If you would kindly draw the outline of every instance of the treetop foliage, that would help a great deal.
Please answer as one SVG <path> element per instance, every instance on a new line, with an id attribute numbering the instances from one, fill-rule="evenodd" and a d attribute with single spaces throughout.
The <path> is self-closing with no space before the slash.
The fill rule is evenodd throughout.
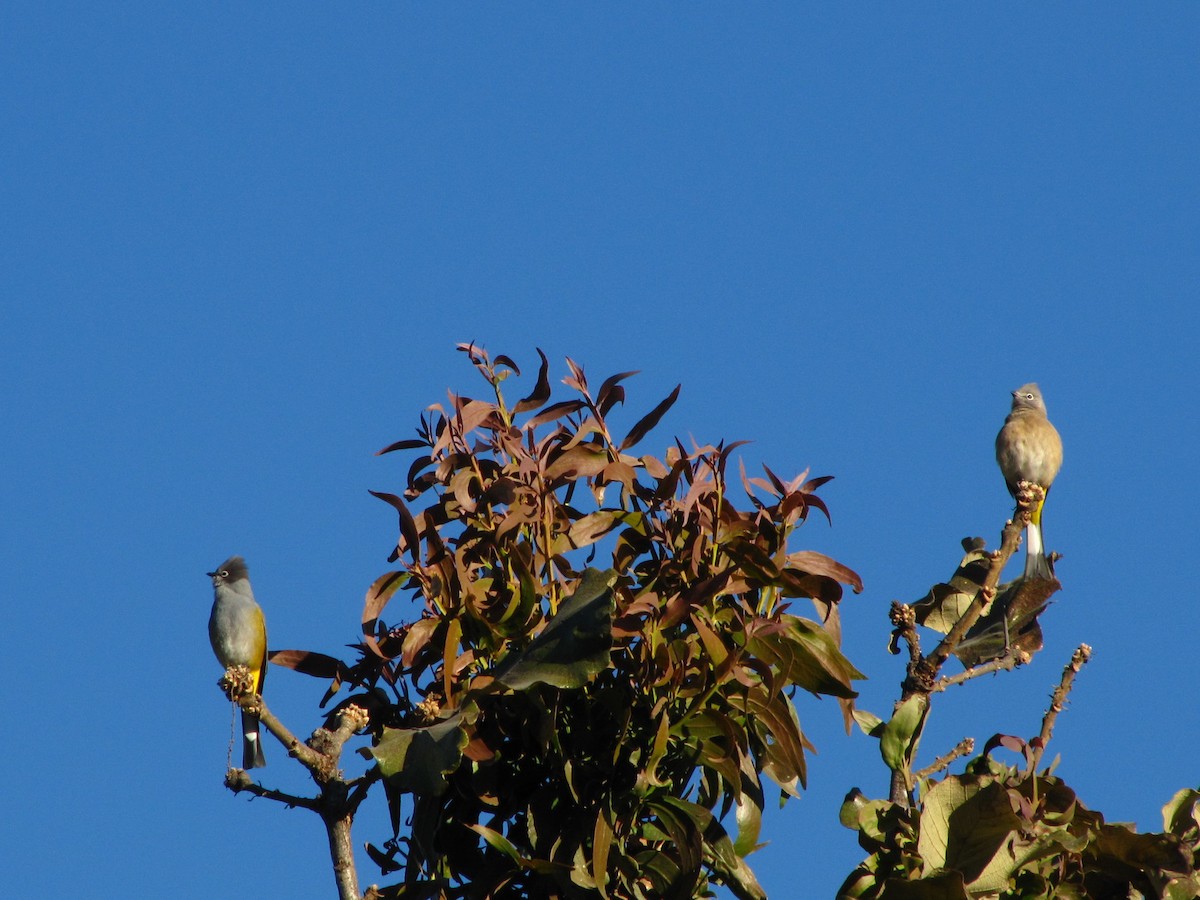
<path id="1" fill-rule="evenodd" d="M 679 387 L 621 433 L 613 431 L 612 412 L 626 401 L 627 371 L 606 378 L 594 391 L 581 367 L 568 359 L 570 399 L 553 400 L 545 354 L 532 391 L 512 404 L 503 389 L 520 370 L 513 360 L 461 345 L 488 388 L 485 400 L 455 394 L 423 415 L 415 438 L 396 441 L 379 453 L 414 453 L 400 492 L 373 492 L 398 511 L 399 535 L 390 560 L 399 567 L 375 581 L 365 599 L 358 659 L 351 664 L 299 650 L 275 654 L 272 661 L 334 680 L 328 698 L 345 682 L 356 689 L 337 709 L 353 704 L 369 710 L 373 747 L 392 811 L 393 839 L 369 850 L 385 872 L 402 871 L 403 879 L 383 896 L 534 896 L 693 897 L 707 892 L 710 878 L 726 883 L 740 898 L 765 896 L 743 858 L 756 847 L 770 779 L 781 802 L 805 787 L 807 740 L 793 701 L 796 689 L 839 698 L 848 724 L 859 671 L 841 654 L 838 606 L 845 586 L 862 590 L 857 573 L 823 554 L 789 547 L 791 535 L 814 512 L 829 517 L 816 489 L 830 479 L 730 472 L 735 443 L 686 447 L 676 439 L 661 458 L 635 449 L 677 400 Z M 412 795 L 412 836 L 400 834 L 403 796 Z M 403 594 L 419 615 L 392 614 Z M 813 619 L 793 611 L 798 599 L 812 601 Z M 735 833 L 722 824 L 732 811 Z"/>

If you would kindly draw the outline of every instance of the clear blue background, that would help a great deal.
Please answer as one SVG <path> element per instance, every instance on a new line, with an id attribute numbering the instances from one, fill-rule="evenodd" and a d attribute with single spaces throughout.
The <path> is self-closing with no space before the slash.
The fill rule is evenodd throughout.
<path id="1" fill-rule="evenodd" d="M 481 386 L 453 344 L 474 339 L 535 369 L 537 345 L 551 356 L 557 383 L 569 354 L 597 378 L 631 368 L 629 423 L 682 382 L 682 399 L 643 446 L 661 452 L 673 435 L 751 440 L 746 465 L 837 476 L 822 492 L 834 517 L 802 528 L 795 545 L 829 553 L 862 573 L 867 589 L 844 603 L 847 654 L 869 675 L 861 705 L 885 715 L 896 695 L 903 661 L 886 653 L 889 601 L 915 599 L 954 570 L 964 535 L 996 539 L 1010 508 L 991 445 L 1017 384 L 1039 380 L 1067 449 L 1046 515 L 1064 589 L 1045 617 L 1047 649 L 1027 668 L 939 696 L 922 750 L 926 762 L 965 735 L 1036 734 L 1047 695 L 1078 642 L 1096 648 L 1049 750 L 1086 805 L 1152 830 L 1173 791 L 1197 784 L 1196 417 L 1200 199 L 1200 7 L 1193 4 L 1041 4 L 799 7 L 759 4 L 289 6 L 8 3 L 0 19 L 3 534 L 8 761 L 3 776 L 3 880 L 13 897 L 71 888 L 91 897 L 332 896 L 324 834 L 311 814 L 233 797 L 221 787 L 230 717 L 204 631 L 212 592 L 203 573 L 234 552 L 247 556 L 274 646 L 348 653 L 367 586 L 386 569 L 396 516 L 366 490 L 399 488 L 406 461 L 371 453 L 411 432 L 424 406 Z M 801 720 L 817 746 L 807 795 L 767 820 L 769 845 L 750 860 L 772 897 L 828 897 L 863 854 L 836 814 L 851 786 L 882 797 L 888 782 L 872 740 L 842 733 L 836 704 L 800 697 Z M 312 730 L 323 683 L 275 668 L 266 684 L 271 705 L 302 735 Z M 271 742 L 266 784 L 301 791 L 306 778 Z M 382 802 L 363 809 L 355 841 L 387 838 Z M 363 858 L 362 884 L 380 880 Z"/>

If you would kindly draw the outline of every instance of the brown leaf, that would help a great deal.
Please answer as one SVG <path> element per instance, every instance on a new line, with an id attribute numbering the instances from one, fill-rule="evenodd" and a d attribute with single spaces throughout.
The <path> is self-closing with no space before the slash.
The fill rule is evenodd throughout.
<path id="1" fill-rule="evenodd" d="M 633 467 L 624 461 L 618 460 L 605 466 L 599 477 L 599 481 L 603 484 L 615 481 L 620 483 L 628 489 L 632 489 L 636 476 Z"/>
<path id="2" fill-rule="evenodd" d="M 386 502 L 398 511 L 401 539 L 397 546 L 397 554 L 403 553 L 405 549 L 410 550 L 414 563 L 419 562 L 419 535 L 412 515 L 401 498 L 393 494 L 373 491 L 368 492 L 374 496 Z"/>
<path id="3" fill-rule="evenodd" d="M 608 454 L 593 442 L 579 445 L 561 453 L 548 464 L 545 474 L 547 479 L 553 484 L 561 479 L 591 477 L 601 472 L 609 462 Z"/>
<path id="4" fill-rule="evenodd" d="M 519 377 L 521 374 L 521 370 L 514 360 L 506 354 L 501 354 L 496 356 L 494 362 L 496 366 L 504 365 L 510 367 Z"/>
<path id="5" fill-rule="evenodd" d="M 341 678 L 349 671 L 343 662 L 333 657 L 312 651 L 296 650 L 280 650 L 269 653 L 268 658 L 272 664 L 291 669 L 300 673 L 321 678 Z"/>
<path id="6" fill-rule="evenodd" d="M 642 464 L 648 474 L 655 479 L 661 480 L 662 478 L 666 477 L 670 470 L 664 465 L 662 461 L 651 455 L 641 457 Z"/>
<path id="7" fill-rule="evenodd" d="M 457 410 L 457 418 L 462 435 L 467 435 L 481 427 L 488 418 L 498 413 L 498 409 L 494 403 L 478 400 L 466 399 Z M 455 398 L 460 401 L 463 398 Z"/>
<path id="8" fill-rule="evenodd" d="M 623 451 L 640 441 L 661 419 L 676 401 L 681 389 L 681 385 L 677 385 L 670 395 L 661 402 L 648 414 L 638 421 L 619 445 L 619 449 Z"/>
<path id="9" fill-rule="evenodd" d="M 374 454 L 378 456 L 398 450 L 413 449 L 428 447 L 428 443 L 420 439 L 405 439 L 392 443 Z"/>
<path id="10" fill-rule="evenodd" d="M 573 522 L 566 533 L 572 547 L 579 548 L 592 544 L 620 524 L 625 513 L 618 510 L 600 510 L 583 517 Z"/>
<path id="11" fill-rule="evenodd" d="M 394 594 L 403 584 L 407 576 L 406 572 L 389 572 L 379 577 L 367 591 L 362 620 L 362 626 L 364 634 L 373 634 L 375 624 L 381 611 Z"/>
<path id="12" fill-rule="evenodd" d="M 637 369 L 616 374 L 611 376 L 603 382 L 598 392 L 596 405 L 602 415 L 606 414 L 618 402 L 624 403 L 625 398 L 624 388 L 619 386 L 620 382 L 638 373 Z"/>
<path id="13" fill-rule="evenodd" d="M 548 400 L 551 394 L 551 390 L 548 378 L 548 359 L 542 350 L 538 347 L 537 352 L 541 360 L 536 386 L 531 393 L 517 403 L 513 410 L 514 415 L 540 406 Z M 516 370 L 516 365 L 511 366 Z"/>
<path id="14" fill-rule="evenodd" d="M 404 640 L 401 655 L 401 663 L 406 668 L 411 668 L 419 655 L 430 643 L 442 620 L 433 618 L 421 618 L 410 626 Z"/>
<path id="15" fill-rule="evenodd" d="M 585 401 L 574 399 L 557 403 L 547 407 L 539 413 L 528 420 L 522 427 L 526 430 L 532 429 L 542 424 L 573 414 L 586 406 Z"/>
<path id="16" fill-rule="evenodd" d="M 577 390 L 582 393 L 587 394 L 587 384 L 583 369 L 568 356 L 565 361 L 572 373 L 570 377 L 564 379 L 564 384 Z"/>
<path id="17" fill-rule="evenodd" d="M 848 567 L 825 555 L 814 551 L 797 551 L 788 555 L 787 560 L 788 566 L 815 575 L 823 575 L 834 579 L 844 584 L 850 585 L 856 593 L 861 593 L 863 589 L 863 584 L 859 575 Z"/>
<path id="18" fill-rule="evenodd" d="M 792 568 L 786 568 L 781 571 L 778 580 L 784 597 L 809 597 L 834 605 L 842 599 L 843 591 L 837 580 L 828 576 L 811 574 Z"/>
<path id="19" fill-rule="evenodd" d="M 661 622 L 663 628 L 673 627 L 689 616 L 692 610 L 707 603 L 711 599 L 721 593 L 726 587 L 730 579 L 730 572 L 726 571 L 694 583 L 685 591 L 673 597 L 667 602 Z"/>

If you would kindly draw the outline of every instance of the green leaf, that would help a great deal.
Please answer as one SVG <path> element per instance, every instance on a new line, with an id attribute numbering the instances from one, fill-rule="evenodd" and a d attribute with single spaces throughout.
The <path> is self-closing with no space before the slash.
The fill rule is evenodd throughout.
<path id="1" fill-rule="evenodd" d="M 770 735 L 770 741 L 766 743 L 765 762 L 762 770 L 791 796 L 799 796 L 796 786 L 806 787 L 806 764 L 803 750 L 809 745 L 801 730 L 795 709 L 785 694 L 768 695 L 761 684 L 744 692 L 729 695 L 728 700 L 734 707 L 741 709 L 749 715 L 756 728 L 763 729 Z"/>
<path id="2" fill-rule="evenodd" d="M 880 738 L 880 750 L 885 764 L 894 771 L 907 772 L 919 742 L 920 734 L 928 708 L 928 696 L 923 694 L 914 694 L 903 703 L 884 728 Z"/>
<path id="3" fill-rule="evenodd" d="M 739 754 L 743 777 L 740 791 L 737 800 L 735 819 L 738 827 L 738 834 L 733 848 L 739 857 L 745 857 L 759 847 L 758 840 L 761 829 L 763 808 L 765 804 L 763 788 L 753 761 L 749 754 Z"/>
<path id="4" fill-rule="evenodd" d="M 518 864 L 523 863 L 523 858 L 515 846 L 504 835 L 492 828 L 478 824 L 472 824 L 465 826 L 482 836 L 488 845 L 502 853 Z"/>
<path id="5" fill-rule="evenodd" d="M 884 896 L 889 900 L 970 900 L 971 896 L 966 889 L 963 876 L 955 871 L 937 873 L 922 879 L 910 881 L 888 878 Z"/>
<path id="6" fill-rule="evenodd" d="M 605 887 L 607 878 L 608 859 L 614 836 L 613 828 L 602 809 L 597 815 L 593 831 L 592 862 L 592 876 L 598 892 L 602 897 L 607 898 Z"/>
<path id="7" fill-rule="evenodd" d="M 1180 833 L 1193 827 L 1200 822 L 1200 791 L 1193 789 L 1184 789 L 1177 792 L 1167 804 L 1162 808 L 1163 822 L 1163 831 L 1169 833 Z"/>
<path id="8" fill-rule="evenodd" d="M 865 794 L 859 788 L 853 788 L 847 794 L 839 811 L 839 823 L 851 830 L 858 830 L 861 811 L 869 801 Z"/>
<path id="9" fill-rule="evenodd" d="M 393 786 L 402 791 L 425 795 L 438 795 L 444 792 L 448 784 L 445 776 L 456 769 L 461 762 L 463 749 L 469 741 L 461 723 L 461 713 L 457 713 L 446 720 L 425 728 L 403 729 L 385 727 L 380 742 L 369 750 L 377 761 L 382 775 Z"/>
<path id="10" fill-rule="evenodd" d="M 841 652 L 831 636 L 815 622 L 792 615 L 780 616 L 780 622 L 757 631 L 748 643 L 748 650 L 778 669 L 787 682 L 795 684 L 815 694 L 822 694 L 850 699 L 859 696 L 850 683 L 852 679 L 865 679 L 865 675 L 858 671 Z"/>
<path id="11" fill-rule="evenodd" d="M 495 680 L 514 690 L 524 690 L 536 683 L 545 683 L 560 688 L 578 688 L 609 666 L 612 642 L 611 633 L 615 597 L 613 586 L 617 574 L 611 570 L 601 571 L 589 568 L 584 571 L 582 579 L 574 594 L 563 602 L 557 613 L 524 651 L 508 655 L 494 673 Z"/>
<path id="12" fill-rule="evenodd" d="M 924 797 L 918 841 L 918 851 L 928 870 L 951 869 L 961 872 L 966 883 L 974 890 L 1003 890 L 1018 865 L 1010 848 L 1017 836 L 1022 822 L 1014 812 L 1006 790 L 1000 783 L 950 776 L 932 788 Z"/>
<path id="13" fill-rule="evenodd" d="M 880 717 L 864 709 L 856 708 L 852 714 L 854 720 L 864 734 L 871 737 L 880 738 L 886 725 Z"/>
<path id="14" fill-rule="evenodd" d="M 711 865 L 713 870 L 731 891 L 741 900 L 766 900 L 766 894 L 749 867 L 734 849 L 733 843 L 717 818 L 707 808 L 663 793 L 652 805 L 661 817 L 665 812 L 665 807 L 670 807 L 681 815 L 675 821 L 680 823 L 684 832 L 691 835 L 698 833 L 703 839 L 701 844 L 704 857 Z"/>

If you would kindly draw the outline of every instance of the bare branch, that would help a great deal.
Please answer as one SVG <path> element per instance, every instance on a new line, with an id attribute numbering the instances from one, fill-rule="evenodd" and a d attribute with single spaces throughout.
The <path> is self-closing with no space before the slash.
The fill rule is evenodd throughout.
<path id="1" fill-rule="evenodd" d="M 264 787 L 253 780 L 247 771 L 236 767 L 231 767 L 226 773 L 225 786 L 235 793 L 246 792 L 256 796 L 282 803 L 290 808 L 302 808 L 318 812 L 320 805 L 319 798 L 300 797 Z"/>
<path id="2" fill-rule="evenodd" d="M 931 688 L 931 693 L 944 691 L 948 687 L 962 684 L 976 677 L 1001 671 L 1010 671 L 1029 662 L 1031 656 L 1026 652 L 1010 646 L 1007 652 L 986 663 L 969 668 L 956 675 L 940 678 Z"/>
<path id="3" fill-rule="evenodd" d="M 914 774 L 914 780 L 927 778 L 947 768 L 957 759 L 971 754 L 974 750 L 974 738 L 966 737 L 946 754 L 938 758 L 929 766 Z"/>
<path id="4" fill-rule="evenodd" d="M 1032 741 L 1033 750 L 1026 768 L 1026 775 L 1031 775 L 1035 773 L 1051 737 L 1056 719 L 1064 707 L 1067 698 L 1072 688 L 1075 676 L 1090 659 L 1093 648 L 1086 644 L 1081 644 L 1074 652 L 1070 661 L 1064 668 L 1060 682 L 1052 694 L 1050 705 L 1043 717 L 1042 726 L 1039 736 Z"/>

